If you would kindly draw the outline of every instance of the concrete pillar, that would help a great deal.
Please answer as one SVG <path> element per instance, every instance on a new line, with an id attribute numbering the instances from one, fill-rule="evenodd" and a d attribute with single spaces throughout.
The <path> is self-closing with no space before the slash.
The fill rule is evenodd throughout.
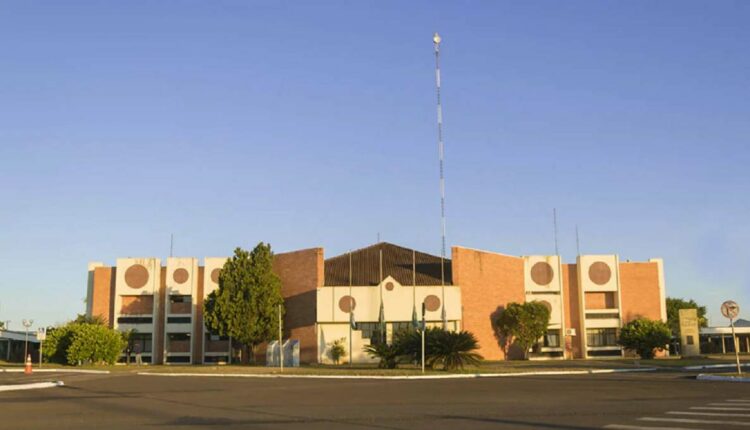
<path id="1" fill-rule="evenodd" d="M 745 337 L 746 343 L 746 352 L 749 353 L 750 353 L 750 336 L 746 336 L 748 337 Z"/>
<path id="2" fill-rule="evenodd" d="M 721 336 L 722 350 L 722 354 L 726 354 L 725 336 L 723 333 Z"/>

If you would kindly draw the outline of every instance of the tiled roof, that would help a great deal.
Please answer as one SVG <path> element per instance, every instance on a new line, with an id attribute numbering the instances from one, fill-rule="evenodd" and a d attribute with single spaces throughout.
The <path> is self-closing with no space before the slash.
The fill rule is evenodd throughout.
<path id="1" fill-rule="evenodd" d="M 413 255 L 416 263 L 416 285 L 441 285 L 441 268 L 440 257 L 420 252 L 413 253 L 413 250 L 385 242 L 381 242 L 374 245 L 351 252 L 352 270 L 352 286 L 369 286 L 378 285 L 382 280 L 379 275 L 379 256 L 381 250 L 383 259 L 382 268 L 383 278 L 391 276 L 402 285 L 412 285 L 413 281 L 412 269 Z M 350 269 L 349 253 L 325 259 L 325 286 L 348 286 Z M 444 261 L 445 285 L 452 285 L 451 260 L 446 258 Z"/>

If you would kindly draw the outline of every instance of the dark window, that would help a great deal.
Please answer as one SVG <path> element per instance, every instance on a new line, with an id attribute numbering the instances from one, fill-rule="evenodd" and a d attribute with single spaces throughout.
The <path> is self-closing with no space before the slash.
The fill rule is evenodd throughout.
<path id="1" fill-rule="evenodd" d="M 178 324 L 191 323 L 191 317 L 168 317 L 167 319 L 167 323 L 172 324 Z"/>
<path id="2" fill-rule="evenodd" d="M 191 357 L 189 356 L 167 356 L 166 358 L 166 362 L 169 363 L 190 363 L 191 361 Z"/>
<path id="3" fill-rule="evenodd" d="M 184 303 L 191 304 L 192 302 L 192 297 L 188 295 L 170 295 L 170 303 Z"/>
<path id="4" fill-rule="evenodd" d="M 621 351 L 618 349 L 616 350 L 606 350 L 592 351 L 588 351 L 588 356 L 593 357 L 618 357 L 622 355 Z"/>
<path id="5" fill-rule="evenodd" d="M 619 318 L 619 314 L 617 313 L 587 313 L 586 316 L 587 319 L 606 319 Z"/>
<path id="6" fill-rule="evenodd" d="M 136 332 L 131 334 L 130 341 L 131 352 L 135 353 L 139 351 L 144 354 L 152 352 L 152 333 L 138 333 Z"/>
<path id="7" fill-rule="evenodd" d="M 589 347 L 595 347 L 618 346 L 617 341 L 617 332 L 615 328 L 600 328 L 598 329 L 587 329 L 587 343 Z"/>
<path id="8" fill-rule="evenodd" d="M 118 317 L 117 322 L 120 324 L 151 324 L 152 322 L 152 317 Z"/>
<path id="9" fill-rule="evenodd" d="M 686 335 L 687 345 L 693 345 L 694 343 L 694 337 L 692 335 L 688 335 L 687 337 Z"/>
<path id="10" fill-rule="evenodd" d="M 543 338 L 543 346 L 546 347 L 556 348 L 560 347 L 560 330 L 549 330 Z"/>
<path id="11" fill-rule="evenodd" d="M 361 323 L 357 323 L 357 330 L 361 330 L 363 339 L 370 339 L 370 343 L 374 345 L 382 343 L 385 341 L 384 337 L 385 333 L 382 332 L 380 323 L 366 322 Z"/>

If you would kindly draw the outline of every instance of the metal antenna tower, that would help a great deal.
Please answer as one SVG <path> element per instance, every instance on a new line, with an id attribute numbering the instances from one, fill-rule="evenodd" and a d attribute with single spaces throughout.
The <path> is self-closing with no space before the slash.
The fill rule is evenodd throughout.
<path id="1" fill-rule="evenodd" d="M 441 196 L 441 230 L 442 234 L 441 243 L 441 313 L 444 330 L 447 327 L 447 317 L 445 309 L 445 271 L 444 262 L 446 255 L 446 230 L 445 207 L 445 191 L 444 168 L 444 146 L 442 130 L 443 115 L 442 115 L 441 92 L 440 59 L 440 47 L 441 39 L 440 35 L 436 32 L 433 37 L 433 41 L 435 54 L 435 70 L 437 105 L 437 125 L 439 160 L 440 192 Z"/>
<path id="2" fill-rule="evenodd" d="M 555 255 L 559 256 L 558 237 L 557 217 L 556 212 L 556 208 L 553 208 L 553 215 L 554 233 L 555 251 Z"/>

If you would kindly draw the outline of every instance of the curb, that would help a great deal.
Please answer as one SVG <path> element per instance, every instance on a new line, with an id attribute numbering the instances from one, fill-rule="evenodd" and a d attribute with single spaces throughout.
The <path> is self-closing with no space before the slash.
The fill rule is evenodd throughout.
<path id="1" fill-rule="evenodd" d="M 696 378 L 697 380 L 712 381 L 738 382 L 750 383 L 750 377 L 732 376 L 727 376 L 707 374 L 699 374 Z"/>
<path id="2" fill-rule="evenodd" d="M 716 364 L 712 365 L 704 365 L 688 366 L 681 368 L 684 370 L 704 370 L 713 369 L 732 368 L 736 368 L 736 364 Z M 741 363 L 740 366 L 743 367 L 750 367 L 750 363 Z"/>
<path id="3" fill-rule="evenodd" d="M 107 370 L 98 370 L 76 369 L 46 369 L 33 369 L 32 373 L 71 373 L 94 374 L 108 374 L 111 372 Z M 23 373 L 25 369 L 21 368 L 4 368 L 0 370 L 1 373 Z"/>
<path id="4" fill-rule="evenodd" d="M 0 385 L 0 392 L 37 389 L 57 387 L 65 386 L 61 380 L 56 382 L 42 382 L 25 384 L 9 385 Z"/>
<path id="5" fill-rule="evenodd" d="M 342 379 L 351 380 L 355 379 L 372 380 L 422 380 L 457 379 L 495 378 L 525 376 L 547 376 L 625 373 L 636 372 L 647 372 L 656 371 L 657 368 L 626 369 L 599 369 L 575 371 L 550 371 L 506 373 L 464 374 L 434 375 L 402 375 L 396 376 L 374 375 L 303 375 L 281 374 L 239 374 L 183 373 L 138 372 L 137 375 L 148 376 L 187 377 L 198 377 L 257 378 L 262 379 L 272 378 L 303 379 Z"/>

